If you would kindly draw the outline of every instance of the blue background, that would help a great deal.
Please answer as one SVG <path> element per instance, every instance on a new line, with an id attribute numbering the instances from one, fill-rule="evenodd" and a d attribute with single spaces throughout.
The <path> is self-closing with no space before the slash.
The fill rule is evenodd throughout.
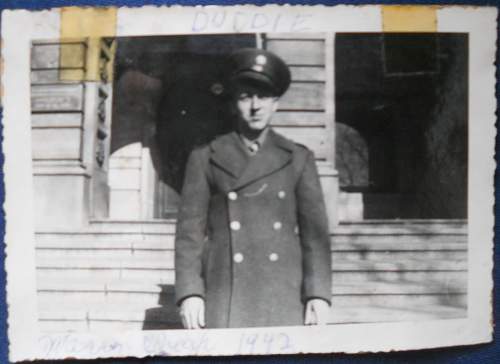
<path id="1" fill-rule="evenodd" d="M 291 363 L 310 364 L 318 364 L 335 362 L 340 364 L 363 363 L 391 364 L 400 363 L 500 363 L 500 350 L 499 333 L 495 332 L 493 343 L 481 345 L 440 349 L 391 353 L 346 355 L 342 354 L 326 355 L 280 356 L 209 358 L 174 358 L 118 359 L 83 361 L 78 360 L 58 361 L 39 361 L 35 363 L 49 363 L 88 364 L 100 363 L 113 364 L 122 363 L 126 364 L 139 363 L 155 364 L 164 363 L 179 363 L 183 364 L 198 363 L 208 364 L 217 363 L 226 363 L 249 364 L 256 363 L 287 364 Z M 455 4 L 500 6 L 500 0 L 490 1 L 464 1 L 460 0 L 450 1 L 423 1 L 419 0 L 407 1 L 365 1 L 360 0 L 328 1 L 319 1 L 315 0 L 301 1 L 292 0 L 284 1 L 272 1 L 250 0 L 246 1 L 220 0 L 216 1 L 204 0 L 186 0 L 180 1 L 154 0 L 0 0 L 0 10 L 7 9 L 23 9 L 37 10 L 54 7 L 67 6 L 113 6 L 131 6 L 177 4 L 182 5 L 230 5 L 250 3 L 260 5 L 272 3 L 277 4 L 324 4 L 328 5 L 345 4 L 394 4 L 398 3 L 411 4 Z M 8 363 L 7 316 L 6 293 L 3 288 L 0 292 L 0 363 Z M 495 159 L 497 164 L 495 174 L 495 247 L 500 239 L 499 235 L 500 209 L 498 203 L 500 195 L 500 178 L 498 165 L 500 148 L 499 144 L 500 138 L 497 134 Z M 0 163 L 2 167 L 2 177 L 0 181 L 0 195 L 2 206 L 4 201 L 3 164 L 3 150 L 0 150 Z M 495 323 L 500 307 L 500 296 L 496 288 L 494 294 L 494 311 Z M 1 209 L 0 233 L 3 238 L 5 232 L 5 213 Z M 0 287 L 5 287 L 6 277 L 4 270 L 0 268 Z M 499 265 L 495 265 L 494 274 L 495 286 L 500 280 Z M 500 69 L 498 62 L 500 58 L 500 53 L 497 49 L 496 75 L 498 80 Z M 497 82 L 496 89 L 497 104 L 500 104 L 500 87 Z M 5 257 L 3 245 L 0 249 L 0 259 L 3 264 Z M 500 252 L 495 248 L 494 256 L 495 262 L 499 262 Z M 0 124 L 0 132 L 3 139 L 3 124 Z"/>

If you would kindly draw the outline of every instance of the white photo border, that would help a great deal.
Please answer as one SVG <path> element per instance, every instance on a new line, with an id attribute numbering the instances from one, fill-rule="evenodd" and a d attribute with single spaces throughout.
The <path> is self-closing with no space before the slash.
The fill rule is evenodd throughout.
<path id="1" fill-rule="evenodd" d="M 7 10 L 2 13 L 2 53 L 4 64 L 2 81 L 4 90 L 4 172 L 5 178 L 6 254 L 9 354 L 10 361 L 42 359 L 125 357 L 202 355 L 245 355 L 343 352 L 348 353 L 422 349 L 481 343 L 492 341 L 493 234 L 494 226 L 495 115 L 496 105 L 495 91 L 496 7 L 438 7 L 437 32 L 469 33 L 469 101 L 468 252 L 468 318 L 418 322 L 334 325 L 323 327 L 281 327 L 243 329 L 143 331 L 97 334 L 82 333 L 40 334 L 38 328 L 36 286 L 30 110 L 30 48 L 32 39 L 59 39 L 60 9 L 40 11 Z M 223 9 L 230 20 L 238 12 L 257 12 L 275 16 L 280 13 L 294 18 L 277 30 L 272 24 L 257 30 L 261 32 L 284 32 L 297 31 L 292 25 L 297 16 L 301 17 L 300 32 L 382 32 L 381 6 L 283 6 L 273 5 L 261 7 L 248 5 L 225 7 L 166 7 L 118 8 L 116 36 L 193 34 L 193 19 L 200 11 L 208 13 Z M 215 27 L 209 24 L 202 29 L 195 28 L 196 34 L 254 32 L 248 25 L 235 29 L 234 21 Z M 249 336 L 255 345 L 245 345 Z"/>

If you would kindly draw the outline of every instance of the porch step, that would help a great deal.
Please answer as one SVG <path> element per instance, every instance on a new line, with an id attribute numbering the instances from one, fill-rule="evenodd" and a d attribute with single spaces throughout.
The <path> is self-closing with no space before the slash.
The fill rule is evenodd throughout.
<path id="1" fill-rule="evenodd" d="M 128 262 L 145 262 L 152 261 L 152 269 L 159 264 L 163 263 L 166 268 L 173 268 L 174 250 L 170 249 L 146 249 L 140 248 L 108 249 L 82 249 L 72 248 L 54 249 L 38 248 L 36 252 L 36 258 L 41 264 L 41 266 L 63 266 L 67 268 L 76 267 L 81 268 L 82 262 L 103 262 L 114 261 L 106 266 L 110 268 L 118 266 L 122 263 L 125 267 Z M 412 261 L 419 262 L 435 262 L 442 261 L 465 262 L 467 259 L 467 253 L 463 250 L 434 250 L 406 251 L 356 250 L 346 251 L 332 251 L 331 258 L 334 263 L 334 269 L 338 266 L 349 263 L 362 262 L 366 263 L 373 262 L 407 262 Z"/>
<path id="2" fill-rule="evenodd" d="M 385 283 L 392 284 L 400 282 L 406 284 L 414 283 L 417 284 L 428 284 L 432 286 L 434 283 L 445 288 L 442 289 L 457 289 L 457 287 L 466 287 L 467 283 L 467 271 L 461 271 L 382 271 L 378 272 L 368 271 L 337 271 L 332 273 L 332 280 L 339 286 L 354 284 L 357 285 L 365 282 L 376 283 Z M 175 280 L 175 274 L 174 270 L 164 269 L 77 269 L 39 268 L 37 271 L 37 278 L 38 282 L 48 282 L 65 278 L 69 280 L 83 279 L 100 282 L 105 282 L 113 280 L 140 280 L 146 284 L 173 284 Z"/>
<path id="3" fill-rule="evenodd" d="M 367 280 L 343 279 L 334 279 L 332 283 L 332 295 L 370 295 L 433 294 L 438 295 L 465 294 L 467 291 L 464 279 L 467 276 L 463 274 L 459 275 L 455 272 L 449 272 L 444 281 L 420 280 L 401 280 L 387 281 L 379 280 L 377 276 Z M 174 292 L 174 281 L 162 281 L 130 279 L 115 279 L 107 280 L 75 278 L 67 275 L 65 279 L 38 280 L 37 289 L 39 293 L 61 295 L 72 293 L 82 294 L 87 293 L 94 293 L 108 296 L 115 293 L 143 294 L 173 296 Z M 456 275 L 455 280 L 452 279 L 452 274 Z"/>
<path id="4" fill-rule="evenodd" d="M 92 233 L 87 232 L 78 234 L 66 233 L 37 233 L 35 237 L 37 249 L 94 249 L 98 250 L 131 249 L 173 249 L 174 235 L 164 233 L 160 234 L 142 233 Z"/>
<path id="5" fill-rule="evenodd" d="M 332 309 L 330 323 L 350 323 L 373 322 L 408 321 L 428 319 L 446 319 L 464 317 L 466 316 L 466 308 L 437 305 L 423 307 L 419 305 L 400 307 L 368 307 L 359 305 Z M 148 321 L 147 317 L 147 311 L 139 310 L 116 310 L 116 307 L 104 307 L 88 310 L 56 311 L 48 310 L 40 311 L 40 320 L 45 321 L 110 321 L 135 322 L 142 324 Z M 154 316 L 155 321 L 174 324 L 179 322 L 178 316 L 171 316 L 171 310 L 165 310 L 164 314 Z M 162 307 L 158 306 L 147 309 L 160 311 Z"/>
<path id="6" fill-rule="evenodd" d="M 159 306 L 150 307 L 145 310 L 117 310 L 115 305 L 85 310 L 73 310 L 63 311 L 46 309 L 40 311 L 40 323 L 42 331 L 66 331 L 68 327 L 79 327 L 89 331 L 141 330 L 150 328 L 159 329 L 172 329 L 181 328 L 178 316 L 172 309 Z M 429 305 L 423 306 L 417 303 L 400 307 L 376 307 L 363 305 L 340 307 L 333 307 L 331 311 L 330 324 L 347 323 L 375 322 L 416 321 L 438 319 L 448 319 L 465 317 L 467 310 L 462 307 L 454 307 L 439 305 Z"/>
<path id="7" fill-rule="evenodd" d="M 175 281 L 174 256 L 175 221 L 156 221 L 106 221 L 94 222 L 84 231 L 40 232 L 36 234 L 38 294 L 42 331 L 141 329 L 180 328 L 174 300 L 173 286 Z M 374 222 L 340 225 L 331 236 L 332 260 L 332 323 L 400 321 L 465 317 L 467 296 L 467 229 L 463 222 L 435 221 L 431 223 L 413 221 L 404 223 Z"/>
<path id="8" fill-rule="evenodd" d="M 343 222 L 336 226 L 332 234 L 339 235 L 354 235 L 359 234 L 382 235 L 392 234 L 413 235 L 444 235 L 449 234 L 466 235 L 468 230 L 466 220 L 413 220 L 367 220 L 360 222 Z M 172 219 L 132 220 L 105 220 L 92 220 L 87 227 L 81 229 L 80 233 L 87 234 L 128 234 L 132 233 L 141 234 L 175 234 L 176 220 Z M 61 234 L 79 234 L 71 230 L 66 231 L 62 230 L 57 232 Z M 36 231 L 41 234 L 50 234 L 55 232 L 51 230 Z"/>
<path id="9" fill-rule="evenodd" d="M 144 311 L 152 307 L 161 307 L 172 310 L 177 315 L 177 308 L 173 293 L 169 297 L 165 297 L 159 294 L 152 294 L 141 292 L 132 293 L 128 292 L 110 293 L 105 294 L 101 292 L 71 292 L 60 294 L 56 296 L 42 292 L 38 298 L 38 306 L 40 310 L 49 310 L 54 307 L 61 307 L 60 311 L 63 312 L 74 309 L 81 308 L 88 310 L 93 310 L 105 307 L 118 307 L 122 310 L 133 310 Z M 368 307 L 396 307 L 400 308 L 413 305 L 419 305 L 422 307 L 441 305 L 449 307 L 466 308 L 467 300 L 466 294 L 439 294 L 417 295 L 402 295 L 336 295 L 332 296 L 332 304 L 336 310 L 359 306 Z M 81 301 L 85 301 L 85 306 L 81 307 Z"/>
<path id="10" fill-rule="evenodd" d="M 36 243 L 37 249 L 55 250 L 59 249 L 70 250 L 164 250 L 174 249 L 174 235 L 166 234 L 93 234 L 89 233 L 81 234 L 72 234 L 50 233 L 50 234 L 36 234 Z M 330 237 L 332 251 L 361 251 L 366 250 L 385 251 L 389 250 L 402 251 L 439 251 L 460 250 L 465 251 L 467 247 L 467 236 L 461 235 L 440 235 L 436 236 L 418 235 L 334 235 Z"/>
<path id="11" fill-rule="evenodd" d="M 49 256 L 38 254 L 37 259 L 37 269 L 86 270 L 162 270 L 174 270 L 174 251 L 167 251 L 154 257 L 142 258 L 132 256 L 128 256 L 121 259 L 112 256 L 106 257 L 93 257 L 92 254 L 80 256 L 69 257 L 68 255 L 62 254 L 65 259 L 61 259 L 61 255 L 54 254 Z M 451 260 L 431 260 L 424 257 L 420 259 L 416 259 L 408 258 L 396 260 L 389 256 L 382 259 L 367 260 L 359 259 L 364 257 L 360 254 L 356 260 L 337 259 L 335 254 L 332 263 L 332 270 L 336 272 L 349 271 L 368 271 L 372 272 L 381 271 L 392 271 L 396 272 L 407 271 L 465 271 L 467 268 L 467 262 L 461 259 Z"/>
<path id="12" fill-rule="evenodd" d="M 339 225 L 331 236 L 331 248 L 335 251 L 390 250 L 413 251 L 444 250 L 467 250 L 467 229 L 463 224 L 455 223 L 416 223 L 369 223 L 343 224 Z M 119 249 L 142 250 L 153 250 L 174 249 L 175 225 L 171 220 L 157 220 L 145 222 L 124 222 L 120 221 L 108 222 L 94 222 L 87 229 L 80 231 L 36 232 L 37 249 L 81 249 L 112 250 Z"/>
<path id="13" fill-rule="evenodd" d="M 42 234 L 51 234 L 55 233 L 64 234 L 126 234 L 134 233 L 139 234 L 175 234 L 176 220 L 170 219 L 133 220 L 116 220 L 106 219 L 104 220 L 96 220 L 92 221 L 85 227 L 83 227 L 77 232 L 71 229 L 66 230 L 62 229 L 55 232 L 52 230 L 38 230 L 37 233 Z"/>
<path id="14" fill-rule="evenodd" d="M 106 305 L 127 308 L 145 309 L 154 306 L 175 306 L 174 285 L 138 286 L 121 286 L 109 284 L 102 287 L 86 288 L 60 289 L 42 287 L 38 289 L 38 304 L 41 309 L 49 309 L 54 306 L 66 309 L 80 308 L 85 301 L 85 309 L 96 308 Z M 363 304 L 368 306 L 383 307 L 402 306 L 414 304 L 427 305 L 444 305 L 456 307 L 466 307 L 466 293 L 454 293 L 435 286 L 431 289 L 426 289 L 422 286 L 413 288 L 413 292 L 409 294 L 399 287 L 385 287 L 387 293 L 374 293 L 372 288 L 360 286 L 345 286 L 342 293 L 334 287 L 332 295 L 332 304 L 336 307 L 348 307 Z M 384 292 L 379 285 L 377 292 Z"/>
<path id="15" fill-rule="evenodd" d="M 445 305 L 423 305 L 417 304 L 417 305 L 397 307 L 393 306 L 386 307 L 358 306 L 342 307 L 344 308 L 332 311 L 330 323 L 359 323 L 382 322 L 418 322 L 428 320 L 438 320 L 464 318 L 467 316 L 467 308 L 453 307 Z"/>
<path id="16" fill-rule="evenodd" d="M 360 222 L 341 222 L 335 229 L 334 234 L 339 235 L 354 235 L 359 234 L 382 235 L 388 234 L 417 235 L 436 235 L 455 234 L 459 235 L 467 234 L 467 224 L 465 220 L 367 220 Z"/>

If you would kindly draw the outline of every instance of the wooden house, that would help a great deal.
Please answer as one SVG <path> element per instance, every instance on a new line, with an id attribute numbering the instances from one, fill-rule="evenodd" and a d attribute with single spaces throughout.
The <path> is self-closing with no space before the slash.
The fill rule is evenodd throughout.
<path id="1" fill-rule="evenodd" d="M 39 320 L 43 331 L 130 330 L 180 328 L 179 320 L 173 298 L 175 218 L 185 159 L 189 149 L 226 129 L 231 116 L 228 112 L 224 78 L 224 56 L 239 47 L 263 47 L 280 55 L 290 66 L 293 81 L 272 122 L 275 130 L 314 150 L 330 220 L 333 277 L 331 323 L 409 321 L 466 317 L 467 306 L 467 37 L 462 35 L 334 34 L 302 34 L 257 34 L 81 39 L 65 39 L 55 42 L 33 42 L 31 67 L 33 162 L 35 196 L 37 277 Z"/>

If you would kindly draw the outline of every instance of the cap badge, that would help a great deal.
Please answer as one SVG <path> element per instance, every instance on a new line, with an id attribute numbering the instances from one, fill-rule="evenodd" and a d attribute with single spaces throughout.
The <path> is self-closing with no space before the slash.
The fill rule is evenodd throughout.
<path id="1" fill-rule="evenodd" d="M 267 57 L 265 55 L 259 54 L 261 55 L 257 55 L 255 59 L 255 63 L 262 66 L 266 64 L 267 62 Z"/>

